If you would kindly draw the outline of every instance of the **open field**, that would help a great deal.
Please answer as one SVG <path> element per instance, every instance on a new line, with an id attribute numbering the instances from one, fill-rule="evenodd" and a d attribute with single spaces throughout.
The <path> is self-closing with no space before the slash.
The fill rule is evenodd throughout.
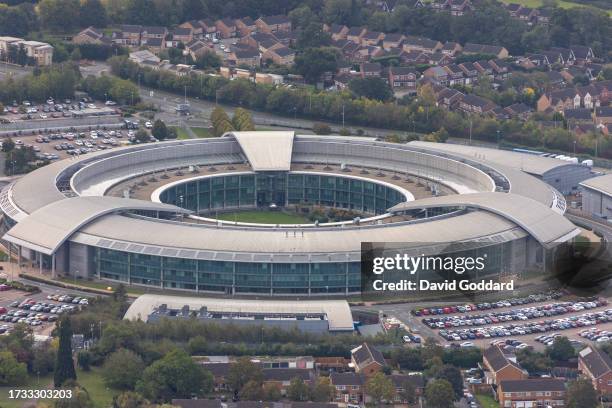
<path id="1" fill-rule="evenodd" d="M 296 214 L 290 214 L 282 212 L 262 211 L 242 211 L 238 212 L 233 212 L 220 214 L 216 217 L 221 220 L 227 221 L 246 222 L 268 224 L 294 224 L 309 223 L 310 221 L 306 218 Z"/>
<path id="2" fill-rule="evenodd" d="M 576 3 L 571 1 L 563 0 L 558 0 L 556 3 L 559 8 L 569 9 L 579 7 L 584 7 L 593 8 L 607 12 L 612 17 L 612 9 L 608 9 L 604 10 L 600 8 L 584 4 Z M 505 4 L 513 3 L 520 4 L 524 6 L 535 8 L 541 7 L 543 4 L 543 0 L 504 0 Z"/>

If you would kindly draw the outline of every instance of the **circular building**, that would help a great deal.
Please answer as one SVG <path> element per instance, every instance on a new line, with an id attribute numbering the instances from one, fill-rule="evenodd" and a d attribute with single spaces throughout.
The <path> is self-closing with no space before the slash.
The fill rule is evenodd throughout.
<path id="1" fill-rule="evenodd" d="M 543 267 L 546 251 L 577 236 L 579 230 L 563 216 L 566 201 L 555 188 L 515 166 L 474 155 L 442 150 L 436 146 L 386 143 L 369 138 L 299 135 L 289 132 L 234 132 L 215 139 L 182 140 L 131 146 L 55 162 L 26 175 L 3 189 L 0 195 L 3 243 L 32 267 L 77 278 L 105 280 L 149 287 L 232 295 L 281 296 L 345 296 L 361 292 L 360 263 L 363 243 L 408 243 L 417 253 L 439 253 L 450 249 L 448 243 L 472 243 L 470 251 L 486 250 L 489 255 L 488 267 L 479 274 L 495 278 Z M 584 172 L 581 165 L 568 169 L 563 161 L 564 171 Z"/>

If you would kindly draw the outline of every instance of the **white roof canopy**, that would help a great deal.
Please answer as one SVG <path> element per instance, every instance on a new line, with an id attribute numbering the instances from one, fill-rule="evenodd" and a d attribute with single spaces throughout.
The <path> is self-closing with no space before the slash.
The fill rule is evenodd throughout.
<path id="1" fill-rule="evenodd" d="M 234 136 L 238 142 L 242 150 L 246 156 L 254 171 L 286 171 L 290 170 L 293 146 L 294 132 L 290 131 L 254 132 L 233 132 L 229 134 Z"/>

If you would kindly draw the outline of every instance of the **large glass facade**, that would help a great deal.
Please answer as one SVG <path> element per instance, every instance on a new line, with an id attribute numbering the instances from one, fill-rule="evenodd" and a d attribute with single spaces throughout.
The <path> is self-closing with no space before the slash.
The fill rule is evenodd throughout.
<path id="1" fill-rule="evenodd" d="M 224 209 L 266 207 L 272 204 L 283 206 L 290 204 L 308 204 L 349 209 L 371 214 L 383 214 L 389 208 L 405 200 L 404 195 L 392 187 L 360 179 L 330 175 L 286 173 L 282 172 L 264 172 L 255 174 L 223 175 L 190 181 L 168 188 L 159 196 L 162 202 L 176 205 L 200 213 Z"/>
<path id="2" fill-rule="evenodd" d="M 219 292 L 228 294 L 237 293 L 273 295 L 292 294 L 337 294 L 354 293 L 360 290 L 360 262 L 341 263 L 275 263 L 233 262 L 196 260 L 137 254 L 101 248 L 96 248 L 95 260 L 100 278 L 163 288 Z"/>

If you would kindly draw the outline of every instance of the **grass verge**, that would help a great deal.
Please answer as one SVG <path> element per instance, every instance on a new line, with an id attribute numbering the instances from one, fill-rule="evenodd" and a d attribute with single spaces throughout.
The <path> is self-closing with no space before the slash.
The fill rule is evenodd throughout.
<path id="1" fill-rule="evenodd" d="M 499 408 L 499 405 L 491 396 L 482 394 L 476 394 L 475 397 L 483 408 Z"/>
<path id="2" fill-rule="evenodd" d="M 273 211 L 239 211 L 241 212 L 222 213 L 217 216 L 218 219 L 227 221 L 246 222 L 268 224 L 296 224 L 309 223 L 310 221 L 306 218 L 299 215 Z"/>

